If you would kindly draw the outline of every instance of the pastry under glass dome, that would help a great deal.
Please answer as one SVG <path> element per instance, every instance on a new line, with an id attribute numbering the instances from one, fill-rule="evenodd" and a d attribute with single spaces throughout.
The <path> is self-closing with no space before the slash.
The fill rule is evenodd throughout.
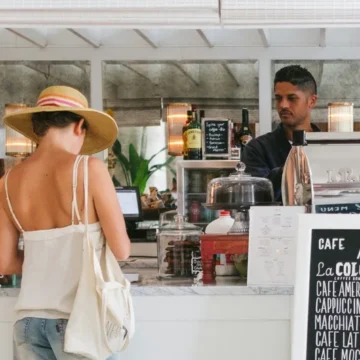
<path id="1" fill-rule="evenodd" d="M 240 234 L 247 233 L 249 228 L 249 221 L 248 210 L 250 206 L 269 205 L 274 203 L 274 193 L 272 184 L 270 180 L 265 178 L 254 177 L 245 173 L 246 167 L 244 163 L 240 162 L 236 165 L 236 172 L 227 177 L 216 178 L 210 181 L 207 188 L 207 201 L 202 205 L 211 210 L 238 210 L 233 227 L 228 234 Z"/>

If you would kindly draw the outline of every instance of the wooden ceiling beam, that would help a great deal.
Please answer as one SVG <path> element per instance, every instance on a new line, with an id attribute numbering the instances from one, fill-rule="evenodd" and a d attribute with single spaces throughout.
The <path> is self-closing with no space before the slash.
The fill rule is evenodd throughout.
<path id="1" fill-rule="evenodd" d="M 205 43 L 209 48 L 213 48 L 214 46 L 207 37 L 204 32 L 200 29 L 196 29 L 196 31 Z"/>
<path id="2" fill-rule="evenodd" d="M 268 29 L 258 29 L 258 32 L 259 34 L 264 47 L 268 48 L 269 46 L 270 48 L 270 34 Z"/>
<path id="3" fill-rule="evenodd" d="M 236 78 L 234 74 L 227 63 L 222 63 L 222 65 L 225 70 L 229 76 L 234 82 L 237 86 L 240 86 L 240 84 Z"/>
<path id="4" fill-rule="evenodd" d="M 76 30 L 72 28 L 68 28 L 67 30 L 82 40 L 86 43 L 94 48 L 100 48 L 100 43 L 97 42 L 91 39 L 87 36 L 82 33 L 81 30 Z"/>
<path id="5" fill-rule="evenodd" d="M 134 32 L 139 36 L 149 45 L 154 49 L 157 49 L 158 47 L 150 38 L 143 33 L 144 32 L 138 29 L 133 29 Z"/>
<path id="6" fill-rule="evenodd" d="M 17 29 L 9 28 L 5 28 L 6 30 L 15 35 L 19 37 L 37 47 L 42 49 L 46 48 L 46 41 L 47 40 L 43 39 L 45 41 L 41 42 L 38 40 L 33 39 L 28 33 L 27 31 L 24 31 L 24 29 Z"/>

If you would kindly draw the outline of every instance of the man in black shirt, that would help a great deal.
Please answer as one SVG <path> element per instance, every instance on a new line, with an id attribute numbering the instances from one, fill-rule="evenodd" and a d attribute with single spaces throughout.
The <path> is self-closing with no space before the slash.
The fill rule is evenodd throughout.
<path id="1" fill-rule="evenodd" d="M 273 184 L 276 201 L 281 201 L 281 188 L 282 170 L 291 147 L 292 137 L 293 130 L 304 130 L 307 132 L 320 131 L 318 127 L 311 123 L 311 111 L 316 104 L 317 98 L 317 85 L 315 80 L 311 73 L 306 69 L 297 65 L 293 65 L 282 68 L 276 73 L 274 81 L 275 103 L 281 122 L 279 126 L 273 131 L 250 141 L 245 148 L 241 157 L 246 166 L 246 172 L 258 177 L 265 177 L 271 180 Z"/>

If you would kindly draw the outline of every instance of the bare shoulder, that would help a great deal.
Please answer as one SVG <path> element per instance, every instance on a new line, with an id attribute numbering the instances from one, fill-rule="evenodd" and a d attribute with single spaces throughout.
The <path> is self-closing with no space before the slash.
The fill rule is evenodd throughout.
<path id="1" fill-rule="evenodd" d="M 90 185 L 92 189 L 96 191 L 96 188 L 102 192 L 107 191 L 109 187 L 113 187 L 111 178 L 107 167 L 104 162 L 97 158 L 93 157 L 89 157 L 89 173 Z"/>
<path id="2" fill-rule="evenodd" d="M 95 157 L 91 157 L 90 155 L 88 163 L 89 165 L 89 172 L 90 176 L 92 176 L 108 174 L 108 170 L 104 162 L 99 159 Z"/>

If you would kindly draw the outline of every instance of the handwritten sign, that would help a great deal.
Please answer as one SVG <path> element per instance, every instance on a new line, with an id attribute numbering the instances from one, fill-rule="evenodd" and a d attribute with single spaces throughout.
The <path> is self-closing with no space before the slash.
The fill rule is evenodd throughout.
<path id="1" fill-rule="evenodd" d="M 230 120 L 226 119 L 203 119 L 202 123 L 203 133 L 203 157 L 231 157 L 230 140 L 231 140 L 230 135 L 231 135 L 230 128 Z"/>
<path id="2" fill-rule="evenodd" d="M 255 206 L 250 208 L 249 254 L 247 284 L 249 286 L 293 286 L 295 281 L 295 264 L 298 214 L 305 213 L 305 207 L 299 206 Z"/>
<path id="3" fill-rule="evenodd" d="M 320 215 L 300 215 L 299 222 L 299 235 L 298 240 L 294 316 L 294 325 L 292 343 L 292 360 L 360 360 L 360 229 L 358 215 Z"/>

